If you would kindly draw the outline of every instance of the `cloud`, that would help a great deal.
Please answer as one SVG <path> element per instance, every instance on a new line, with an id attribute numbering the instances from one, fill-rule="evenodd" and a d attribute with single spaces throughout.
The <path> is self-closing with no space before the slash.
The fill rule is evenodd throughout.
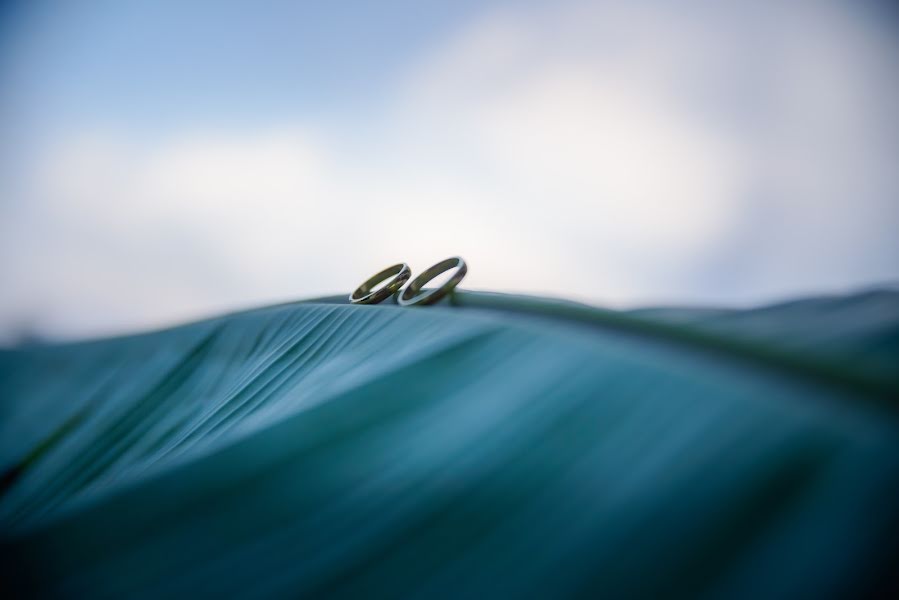
<path id="1" fill-rule="evenodd" d="M 619 5 L 572 4 L 484 13 L 414 59 L 393 86 L 388 108 L 354 124 L 355 115 L 343 114 L 339 123 L 278 117 L 265 127 L 206 128 L 151 134 L 138 127 L 101 127 L 87 122 L 47 144 L 25 174 L 24 200 L 3 209 L 0 271 L 9 291 L 0 300 L 0 336 L 26 320 L 43 333 L 66 337 L 147 327 L 253 304 L 350 291 L 360 280 L 387 264 L 405 259 L 417 271 L 448 255 L 463 254 L 472 266 L 466 285 L 475 288 L 549 294 L 615 305 L 668 301 L 745 302 L 899 276 L 894 259 L 897 181 L 893 147 L 897 93 L 894 44 L 857 15 L 829 5 L 694 13 L 661 2 Z"/>
<path id="2" fill-rule="evenodd" d="M 421 148 L 440 146 L 443 156 L 461 155 L 474 173 L 509 196 L 506 206 L 519 213 L 516 222 L 535 231 L 552 229 L 570 250 L 568 259 L 580 262 L 582 278 L 567 283 L 570 294 L 621 302 L 696 301 L 754 302 L 767 298 L 857 285 L 899 276 L 899 241 L 887 231 L 899 224 L 899 172 L 894 168 L 899 94 L 899 53 L 893 36 L 851 5 L 762 3 L 741 8 L 685 7 L 674 2 L 594 3 L 495 14 L 483 18 L 423 62 L 402 106 L 412 130 L 427 133 Z"/>

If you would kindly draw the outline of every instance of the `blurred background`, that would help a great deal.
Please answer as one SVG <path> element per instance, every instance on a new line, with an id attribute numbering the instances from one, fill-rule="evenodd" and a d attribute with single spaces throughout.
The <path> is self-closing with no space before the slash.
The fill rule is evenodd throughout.
<path id="1" fill-rule="evenodd" d="M 3 2 L 0 15 L 0 344 L 31 338 L 67 339 L 143 329 L 255 305 L 350 291 L 370 274 L 402 260 L 418 271 L 450 255 L 463 255 L 471 267 L 463 287 L 558 296 L 614 307 L 683 303 L 745 306 L 807 294 L 838 293 L 899 280 L 899 14 L 891 1 L 849 0 L 718 2 L 443 1 L 316 2 L 184 1 L 48 1 Z"/>

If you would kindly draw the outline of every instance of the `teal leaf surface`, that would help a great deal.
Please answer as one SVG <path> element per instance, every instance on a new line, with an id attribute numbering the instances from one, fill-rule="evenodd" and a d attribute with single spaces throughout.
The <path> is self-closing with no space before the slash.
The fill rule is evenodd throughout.
<path id="1" fill-rule="evenodd" d="M 76 597 L 252 596 L 267 597 L 662 597 L 688 595 L 759 598 L 830 597 L 874 593 L 890 583 L 899 523 L 899 425 L 898 421 L 899 293 L 887 292 L 786 304 L 748 312 L 671 309 L 619 312 L 541 298 L 464 292 L 435 307 L 355 306 L 333 298 L 256 309 L 151 333 L 71 344 L 27 347 L 0 351 L 0 466 L 6 474 L 0 500 L 3 580 L 25 595 Z"/>

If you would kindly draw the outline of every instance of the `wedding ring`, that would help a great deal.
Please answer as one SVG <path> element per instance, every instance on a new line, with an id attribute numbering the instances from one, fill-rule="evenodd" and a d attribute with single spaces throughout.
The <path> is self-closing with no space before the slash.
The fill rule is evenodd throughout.
<path id="1" fill-rule="evenodd" d="M 371 277 L 358 287 L 349 297 L 349 301 L 354 304 L 376 304 L 388 298 L 399 290 L 411 276 L 411 271 L 407 264 L 399 263 L 385 269 Z M 372 291 L 374 287 L 389 277 L 393 277 L 388 284 L 379 289 Z"/>
<path id="2" fill-rule="evenodd" d="M 467 269 L 465 261 L 460 257 L 453 257 L 442 261 L 432 266 L 413 279 L 409 284 L 397 297 L 397 301 L 401 306 L 424 305 L 433 304 L 442 298 L 456 287 L 466 275 Z M 423 285 L 442 273 L 456 267 L 456 273 L 445 283 L 440 287 L 427 290 L 421 293 Z"/>

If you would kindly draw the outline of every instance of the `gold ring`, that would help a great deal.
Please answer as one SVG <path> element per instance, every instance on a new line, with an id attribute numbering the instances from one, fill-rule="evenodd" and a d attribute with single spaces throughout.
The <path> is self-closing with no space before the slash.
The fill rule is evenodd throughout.
<path id="1" fill-rule="evenodd" d="M 452 257 L 435 264 L 416 277 L 397 297 L 397 301 L 401 306 L 424 305 L 433 304 L 452 291 L 465 276 L 467 272 L 467 265 L 461 257 Z M 423 285 L 440 274 L 453 268 L 457 268 L 456 273 L 442 286 L 419 293 Z"/>
<path id="2" fill-rule="evenodd" d="M 358 287 L 349 297 L 349 301 L 354 304 L 376 304 L 396 293 L 411 276 L 411 271 L 406 263 L 399 263 L 383 270 L 371 277 Z M 391 277 L 393 277 L 388 284 L 381 288 L 373 291 L 374 286 Z"/>

